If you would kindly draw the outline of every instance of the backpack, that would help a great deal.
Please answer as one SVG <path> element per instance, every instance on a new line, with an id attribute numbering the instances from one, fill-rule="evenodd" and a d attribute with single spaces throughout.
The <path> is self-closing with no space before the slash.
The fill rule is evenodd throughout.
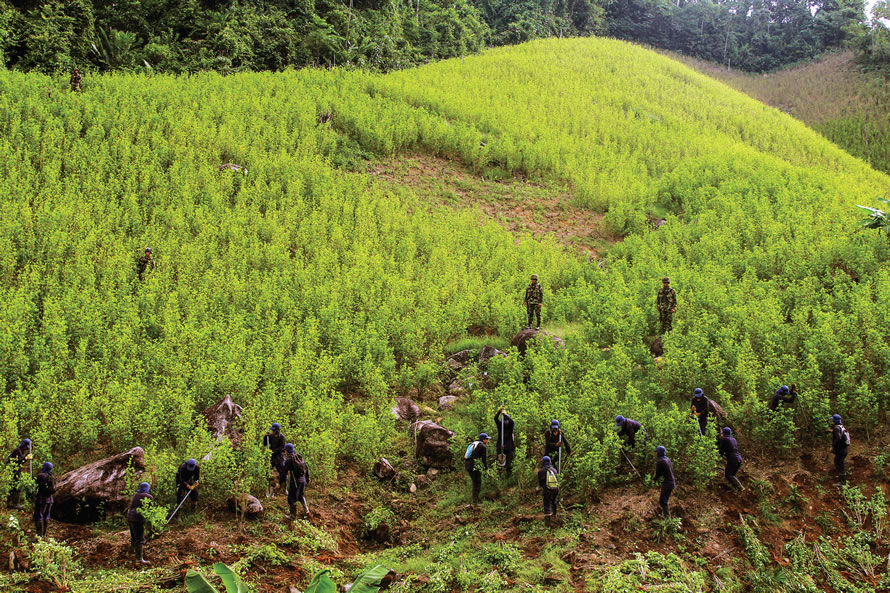
<path id="1" fill-rule="evenodd" d="M 850 435 L 848 431 L 842 426 L 841 428 L 844 441 L 846 446 L 849 446 L 851 443 Z"/>
<path id="2" fill-rule="evenodd" d="M 545 486 L 551 490 L 558 489 L 558 479 L 556 471 L 553 467 L 549 467 L 547 471 L 545 479 Z"/>
<path id="3" fill-rule="evenodd" d="M 475 441 L 471 443 L 470 443 L 467 448 L 465 454 L 465 459 L 470 459 L 476 447 L 480 442 L 481 441 Z"/>
<path id="4" fill-rule="evenodd" d="M 295 461 L 301 472 L 304 476 L 308 471 L 308 466 L 303 456 L 299 454 L 295 454 Z"/>

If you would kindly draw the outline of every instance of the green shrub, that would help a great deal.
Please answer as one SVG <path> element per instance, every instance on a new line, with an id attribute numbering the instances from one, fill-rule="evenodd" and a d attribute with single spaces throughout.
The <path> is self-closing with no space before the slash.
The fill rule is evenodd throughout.
<path id="1" fill-rule="evenodd" d="M 45 538 L 39 540 L 32 545 L 29 554 L 33 570 L 43 579 L 52 581 L 61 590 L 69 589 L 73 578 L 82 570 L 76 557 L 75 550 L 67 544 L 50 538 Z"/>

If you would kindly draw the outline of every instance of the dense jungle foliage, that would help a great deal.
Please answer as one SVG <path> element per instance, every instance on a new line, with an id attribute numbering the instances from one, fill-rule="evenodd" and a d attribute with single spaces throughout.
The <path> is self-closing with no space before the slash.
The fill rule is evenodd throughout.
<path id="1" fill-rule="evenodd" d="M 881 72 L 885 77 L 890 76 L 890 2 L 882 0 L 873 5 L 869 27 L 860 31 L 853 41 L 852 45 L 856 54 L 857 62 L 867 70 L 873 70 Z"/>
<path id="2" fill-rule="evenodd" d="M 93 70 L 133 70 L 147 68 L 162 72 L 278 70 L 308 66 L 343 66 L 374 70 L 391 70 L 479 51 L 484 47 L 518 43 L 536 38 L 582 36 L 604 33 L 752 71 L 766 71 L 811 57 L 840 45 L 856 31 L 864 17 L 862 0 L 784 0 L 778 4 L 733 0 L 672 3 L 661 0 L 315 0 L 215 1 L 126 0 L 115 2 L 100 0 L 0 0 L 0 62 L 13 68 L 51 73 L 76 66 Z"/>
<path id="3" fill-rule="evenodd" d="M 260 435 L 275 420 L 308 460 L 318 485 L 331 485 L 349 460 L 366 466 L 400 437 L 390 409 L 394 393 L 424 392 L 447 376 L 443 350 L 448 342 L 472 332 L 510 336 L 525 323 L 521 299 L 530 272 L 539 273 L 545 288 L 544 327 L 570 326 L 565 349 L 543 347 L 491 361 L 488 388 L 473 390 L 454 422 L 456 453 L 480 430 L 492 430 L 494 410 L 505 401 L 517 424 L 517 473 L 531 479 L 542 429 L 558 417 L 576 452 L 561 481 L 571 492 L 594 493 L 621 478 L 613 419 L 618 412 L 643 422 L 650 441 L 667 446 L 682 483 L 703 489 L 720 470 L 714 440 L 701 438 L 688 410 L 691 390 L 700 386 L 725 408 L 743 446 L 782 456 L 799 445 L 824 447 L 828 415 L 839 412 L 858 439 L 865 440 L 886 420 L 890 332 L 890 246 L 884 236 L 857 231 L 855 203 L 871 205 L 890 180 L 793 119 L 663 56 L 623 42 L 593 38 L 539 41 L 386 75 L 343 70 L 177 76 L 118 74 L 92 77 L 82 94 L 67 91 L 67 76 L 0 71 L 0 415 L 0 444 L 9 449 L 27 433 L 40 460 L 53 460 L 59 474 L 104 453 L 142 445 L 161 501 L 170 503 L 174 470 L 182 459 L 216 451 L 203 465 L 212 498 L 265 487 L 266 468 Z M 545 239 L 513 235 L 475 211 L 433 207 L 423 195 L 361 175 L 362 158 L 409 150 L 449 156 L 480 172 L 492 168 L 561 181 L 574 192 L 577 205 L 603 212 L 609 228 L 625 236 L 598 264 Z M 197 413 L 229 392 L 245 409 L 243 448 L 213 444 Z M 654 297 L 663 275 L 671 276 L 680 304 L 658 365 L 648 350 L 658 324 Z M 796 407 L 768 416 L 765 403 L 779 384 L 798 382 L 802 395 Z M 134 265 L 144 246 L 153 247 L 158 267 L 138 280 Z M 653 212 L 668 221 L 655 231 L 646 220 Z M 218 169 L 221 163 L 239 163 L 248 173 Z M 653 555 L 652 567 L 675 561 Z M 629 578 L 616 567 L 615 582 Z"/>
<path id="4" fill-rule="evenodd" d="M 824 0 L 814 1 L 782 0 L 771 2 L 756 0 L 715 0 L 669 2 L 665 0 L 616 0 L 607 6 L 607 19 L 611 35 L 721 64 L 728 67 L 749 71 L 763 72 L 812 58 L 830 49 L 842 46 L 845 41 L 858 34 L 864 15 L 863 0 Z"/>

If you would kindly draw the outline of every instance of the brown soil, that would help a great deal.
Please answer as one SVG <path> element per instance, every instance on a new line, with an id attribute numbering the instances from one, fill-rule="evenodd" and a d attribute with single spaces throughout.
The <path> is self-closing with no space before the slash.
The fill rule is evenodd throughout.
<path id="1" fill-rule="evenodd" d="M 831 475 L 831 454 L 821 450 L 786 459 L 748 455 L 739 475 L 747 487 L 741 494 L 729 489 L 718 476 L 709 487 L 699 491 L 683 481 L 682 467 L 678 476 L 680 484 L 672 499 L 672 512 L 681 519 L 682 541 L 655 541 L 652 519 L 659 516 L 656 489 L 646 490 L 632 473 L 623 485 L 607 488 L 591 502 L 568 492 L 562 500 L 561 522 L 572 512 L 581 529 L 580 536 L 558 554 L 570 567 L 569 584 L 577 591 L 583 591 L 592 574 L 641 552 L 682 553 L 686 551 L 707 559 L 706 570 L 712 573 L 729 564 L 739 568 L 745 552 L 734 530 L 742 515 L 755 517 L 761 538 L 777 564 L 788 565 L 783 546 L 803 532 L 809 542 L 821 535 L 850 534 L 838 481 Z M 509 506 L 490 508 L 484 513 L 461 505 L 451 513 L 439 507 L 434 491 L 420 490 L 415 496 L 393 492 L 390 506 L 400 521 L 390 542 L 376 542 L 361 538 L 363 516 L 375 504 L 359 495 L 368 475 L 353 467 L 344 470 L 339 483 L 350 485 L 338 493 L 309 492 L 313 510 L 312 523 L 334 536 L 340 545 L 337 553 L 322 552 L 314 555 L 315 561 L 352 572 L 347 565 L 355 555 L 382 549 L 388 545 L 418 543 L 425 547 L 436 542 L 426 541 L 430 533 L 447 534 L 462 526 L 484 520 L 503 526 L 492 534 L 494 539 L 517 543 L 526 559 L 538 559 L 544 549 L 554 545 L 554 540 L 528 528 L 543 521 L 539 496 L 532 491 L 505 490 L 487 493 L 487 500 L 509 500 Z M 176 524 L 146 545 L 146 555 L 156 567 L 163 567 L 171 586 L 180 587 L 186 570 L 199 564 L 206 567 L 215 562 L 234 563 L 243 555 L 231 545 L 256 547 L 277 539 L 282 516 L 287 510 L 283 496 L 262 500 L 267 509 L 265 517 L 249 522 L 240 532 L 232 514 L 218 508 L 205 509 L 202 524 L 186 527 Z M 89 569 L 138 568 L 130 555 L 128 531 L 52 522 L 49 535 L 70 543 L 78 552 L 82 564 Z M 283 566 L 271 566 L 257 560 L 250 572 L 261 576 L 258 592 L 281 593 L 311 577 L 296 559 Z M 873 453 L 855 441 L 848 458 L 852 484 L 860 485 L 867 496 L 884 486 L 873 478 L 870 460 Z M 34 593 L 45 593 L 58 590 L 50 583 L 35 578 L 22 589 Z M 791 501 L 792 485 L 805 498 L 796 509 Z M 444 472 L 436 480 L 462 479 L 461 473 Z M 889 550 L 882 544 L 874 552 L 886 556 Z M 298 558 L 297 550 L 282 547 L 290 556 Z M 23 511 L 18 518 L 32 530 Z"/>
<path id="2" fill-rule="evenodd" d="M 574 206 L 572 192 L 566 188 L 531 181 L 520 175 L 505 178 L 505 171 L 496 170 L 503 177 L 493 179 L 474 173 L 458 162 L 426 154 L 416 153 L 401 155 L 375 163 L 369 168 L 369 173 L 389 182 L 410 187 L 421 197 L 427 199 L 431 204 L 452 207 L 476 207 L 513 233 L 530 233 L 536 240 L 551 233 L 561 242 L 592 257 L 596 256 L 603 247 L 620 241 L 622 237 L 609 233 L 604 227 L 602 214 Z"/>

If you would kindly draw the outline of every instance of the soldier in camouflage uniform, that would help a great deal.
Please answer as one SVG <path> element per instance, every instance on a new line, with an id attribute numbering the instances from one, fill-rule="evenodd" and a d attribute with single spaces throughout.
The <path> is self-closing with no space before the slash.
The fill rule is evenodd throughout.
<path id="1" fill-rule="evenodd" d="M 663 277 L 663 287 L 658 291 L 657 300 L 656 302 L 661 324 L 661 335 L 672 330 L 672 317 L 677 305 L 677 301 L 675 292 L 670 286 L 670 281 L 669 277 Z"/>
<path id="2" fill-rule="evenodd" d="M 74 68 L 70 80 L 70 86 L 72 92 L 82 92 L 82 76 L 78 68 Z"/>
<path id="3" fill-rule="evenodd" d="M 155 261 L 152 257 L 152 247 L 146 247 L 144 251 L 144 255 L 140 257 L 137 263 L 137 271 L 140 282 L 147 267 L 152 271 L 155 269 Z"/>
<path id="4" fill-rule="evenodd" d="M 531 274 L 531 284 L 526 288 L 524 302 L 527 308 L 528 320 L 527 328 L 531 328 L 533 319 L 537 321 L 536 329 L 540 329 L 541 321 L 541 315 L 540 313 L 543 300 L 543 291 L 541 286 L 538 282 L 538 276 L 535 274 Z"/>

